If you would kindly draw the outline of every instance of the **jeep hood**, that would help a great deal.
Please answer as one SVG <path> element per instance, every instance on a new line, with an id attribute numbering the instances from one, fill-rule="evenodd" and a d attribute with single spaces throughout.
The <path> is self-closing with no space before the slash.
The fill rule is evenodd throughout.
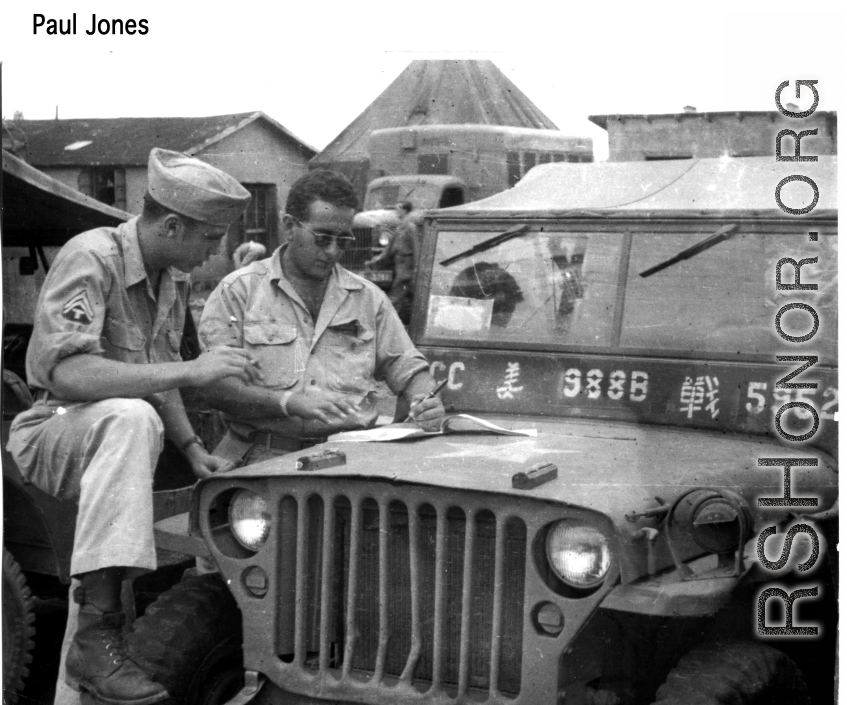
<path id="1" fill-rule="evenodd" d="M 495 424 L 514 429 L 537 429 L 537 437 L 460 433 L 391 442 L 333 442 L 229 472 L 226 477 L 260 478 L 289 476 L 317 476 L 410 483 L 537 498 L 590 509 L 606 515 L 619 526 L 627 513 L 656 506 L 656 496 L 668 504 L 683 492 L 694 487 L 712 487 L 732 490 L 743 496 L 755 512 L 758 498 L 783 496 L 783 468 L 758 466 L 758 457 L 817 457 L 818 467 L 792 467 L 792 497 L 818 497 L 818 506 L 807 513 L 820 513 L 832 507 L 837 497 L 837 465 L 829 455 L 811 448 L 788 448 L 769 438 L 654 426 L 579 420 L 563 422 L 513 417 L 490 418 Z M 330 448 L 346 453 L 345 465 L 305 473 L 296 469 L 296 458 Z M 559 476 L 533 489 L 522 490 L 511 487 L 514 473 L 527 471 L 540 462 L 556 464 Z"/>

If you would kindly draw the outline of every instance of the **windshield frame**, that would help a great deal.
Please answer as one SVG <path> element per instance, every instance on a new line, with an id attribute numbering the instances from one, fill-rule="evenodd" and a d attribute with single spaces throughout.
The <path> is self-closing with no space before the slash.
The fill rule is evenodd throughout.
<path id="1" fill-rule="evenodd" d="M 690 234 L 704 240 L 724 226 L 738 225 L 732 235 L 757 234 L 778 234 L 799 236 L 796 223 L 778 218 L 737 217 L 731 213 L 697 217 L 623 217 L 619 215 L 611 217 L 547 217 L 534 213 L 510 213 L 499 217 L 473 215 L 463 218 L 434 216 L 427 218 L 426 233 L 421 253 L 421 264 L 416 283 L 414 310 L 410 332 L 418 347 L 526 351 L 610 356 L 628 358 L 655 358 L 776 363 L 775 354 L 786 354 L 785 345 L 775 338 L 772 351 L 767 353 L 710 351 L 641 347 L 621 347 L 619 338 L 624 310 L 627 279 L 630 274 L 630 251 L 634 234 L 646 233 Z M 613 316 L 614 336 L 609 346 L 603 346 L 498 340 L 425 336 L 425 323 L 430 293 L 432 267 L 440 266 L 435 258 L 438 231 L 500 234 L 525 223 L 530 226 L 527 236 L 542 229 L 578 233 L 618 231 L 623 239 L 617 282 L 624 295 L 617 298 Z M 829 215 L 804 222 L 802 231 L 817 230 L 821 236 L 837 236 L 837 222 Z M 818 364 L 825 367 L 837 367 L 837 360 L 822 358 Z M 798 348 L 795 354 L 805 354 L 809 351 Z M 772 268 L 776 262 L 766 264 Z"/>

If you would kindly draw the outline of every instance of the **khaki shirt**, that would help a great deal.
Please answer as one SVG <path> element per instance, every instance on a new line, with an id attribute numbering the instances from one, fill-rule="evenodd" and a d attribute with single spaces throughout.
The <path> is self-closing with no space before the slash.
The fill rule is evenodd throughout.
<path id="1" fill-rule="evenodd" d="M 344 393 L 360 406 L 360 426 L 372 425 L 378 416 L 375 401 L 376 383 L 383 380 L 395 394 L 399 394 L 417 373 L 428 368 L 427 360 L 414 347 L 387 297 L 375 285 L 337 265 L 331 273 L 317 322 L 313 320 L 306 306 L 281 271 L 281 247 L 270 258 L 255 262 L 227 276 L 214 291 L 206 303 L 199 329 L 199 336 L 205 348 L 222 345 L 244 348 L 259 360 L 264 378 L 262 386 L 281 392 L 302 392 L 311 387 Z M 341 427 L 296 418 L 254 419 L 227 416 L 228 424 L 237 432 L 245 433 L 258 428 L 291 437 L 318 437 L 336 431 Z"/>
<path id="2" fill-rule="evenodd" d="M 100 228 L 83 233 L 71 239 L 61 250 L 49 270 L 39 297 L 32 336 L 26 355 L 26 370 L 29 385 L 53 392 L 52 374 L 55 367 L 64 358 L 81 353 L 100 355 L 106 358 L 136 364 L 177 361 L 185 318 L 189 287 L 189 276 L 172 268 L 161 271 L 158 299 L 147 277 L 139 246 L 135 218 L 115 228 Z"/>

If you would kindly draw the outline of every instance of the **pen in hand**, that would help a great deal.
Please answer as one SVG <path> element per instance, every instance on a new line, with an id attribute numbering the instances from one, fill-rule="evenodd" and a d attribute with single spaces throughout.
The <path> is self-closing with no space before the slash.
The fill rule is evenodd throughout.
<path id="1" fill-rule="evenodd" d="M 414 421 L 411 411 L 423 402 L 436 396 L 441 389 L 445 386 L 448 380 L 446 377 L 445 379 L 438 383 L 428 394 L 415 404 L 410 407 L 410 410 L 404 422 Z"/>

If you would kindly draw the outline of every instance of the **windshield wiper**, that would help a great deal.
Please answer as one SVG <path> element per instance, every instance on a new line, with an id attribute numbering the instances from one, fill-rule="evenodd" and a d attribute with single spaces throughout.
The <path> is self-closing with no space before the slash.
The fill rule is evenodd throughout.
<path id="1" fill-rule="evenodd" d="M 529 229 L 529 225 L 525 224 L 510 229 L 502 233 L 487 239 L 460 253 L 443 260 L 439 264 L 442 266 L 447 266 L 459 260 L 467 257 L 493 248 L 511 239 L 524 235 Z"/>
<path id="2" fill-rule="evenodd" d="M 644 279 L 654 274 L 681 261 L 691 258 L 712 247 L 734 236 L 738 228 L 738 224 L 730 224 L 722 227 L 715 233 L 698 243 L 674 256 L 667 260 L 645 270 L 638 275 Z"/>

